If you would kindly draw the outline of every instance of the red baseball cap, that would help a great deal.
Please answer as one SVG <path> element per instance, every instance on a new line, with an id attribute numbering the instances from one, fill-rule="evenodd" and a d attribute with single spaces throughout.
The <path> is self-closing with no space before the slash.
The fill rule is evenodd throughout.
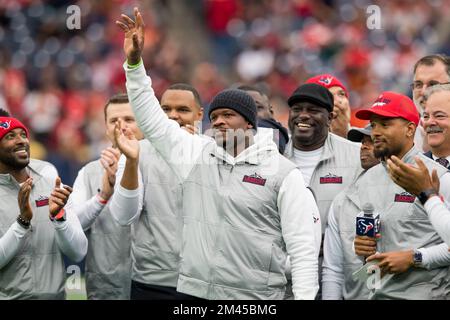
<path id="1" fill-rule="evenodd" d="M 327 88 L 328 89 L 332 87 L 337 86 L 343 89 L 347 98 L 349 97 L 348 92 L 346 88 L 339 79 L 329 74 L 321 74 L 308 79 L 305 83 L 315 83 L 323 86 Z"/>
<path id="2" fill-rule="evenodd" d="M 373 104 L 371 108 L 362 109 L 356 112 L 356 117 L 363 120 L 370 120 L 372 115 L 378 115 L 383 117 L 392 118 L 402 118 L 414 123 L 417 127 L 420 117 L 418 112 L 412 100 L 408 97 L 404 95 L 389 91 L 385 91 L 376 100 Z"/>
<path id="3" fill-rule="evenodd" d="M 8 133 L 13 130 L 17 128 L 21 128 L 26 132 L 27 138 L 29 135 L 27 128 L 20 122 L 20 121 L 15 118 L 9 117 L 0 117 L 0 140 Z"/>

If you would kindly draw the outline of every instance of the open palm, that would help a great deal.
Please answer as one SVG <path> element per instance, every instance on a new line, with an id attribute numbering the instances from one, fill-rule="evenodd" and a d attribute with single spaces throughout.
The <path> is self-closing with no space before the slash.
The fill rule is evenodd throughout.
<path id="1" fill-rule="evenodd" d="M 123 48 L 125 53 L 127 57 L 128 63 L 133 65 L 139 62 L 144 45 L 145 25 L 142 18 L 141 14 L 135 6 L 134 11 L 135 21 L 126 15 L 122 14 L 120 21 L 116 21 L 116 24 L 123 30 L 125 35 L 124 44 Z"/>
<path id="2" fill-rule="evenodd" d="M 120 151 L 129 159 L 133 159 L 134 160 L 138 159 L 139 155 L 139 142 L 131 131 L 130 129 L 122 129 L 122 122 L 119 120 L 116 124 L 114 132 L 114 136 L 115 142 Z"/>

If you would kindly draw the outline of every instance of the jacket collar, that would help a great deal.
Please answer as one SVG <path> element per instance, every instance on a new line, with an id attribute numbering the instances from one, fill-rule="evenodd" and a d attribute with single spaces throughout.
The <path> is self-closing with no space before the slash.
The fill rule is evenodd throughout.
<path id="1" fill-rule="evenodd" d="M 402 159 L 404 162 L 409 163 L 415 163 L 414 157 L 421 153 L 420 152 L 419 149 L 417 149 L 414 145 L 404 156 Z"/>
<path id="2" fill-rule="evenodd" d="M 258 165 L 266 158 L 270 155 L 274 153 L 278 153 L 278 149 L 276 145 L 273 141 L 273 130 L 268 128 L 258 128 L 258 132 L 254 137 L 254 143 L 243 151 L 238 155 L 234 157 L 227 152 L 223 148 L 218 146 L 210 152 L 211 156 L 215 157 L 221 160 L 226 163 L 233 165 L 245 163 L 254 165 Z"/>
<path id="3" fill-rule="evenodd" d="M 334 134 L 330 132 L 329 132 L 324 144 L 324 149 L 320 158 L 319 162 L 332 158 L 334 156 L 333 147 L 333 138 Z M 291 137 L 286 148 L 285 155 L 288 159 L 292 159 L 294 156 L 294 149 L 292 137 Z"/>

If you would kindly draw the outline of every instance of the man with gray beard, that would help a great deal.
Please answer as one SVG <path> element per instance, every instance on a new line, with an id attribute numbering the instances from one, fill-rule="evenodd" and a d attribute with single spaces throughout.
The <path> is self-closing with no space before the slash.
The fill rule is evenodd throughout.
<path id="1" fill-rule="evenodd" d="M 423 99 L 425 103 L 425 108 L 423 114 L 423 126 L 430 151 L 425 153 L 426 156 L 436 161 L 448 169 L 450 168 L 449 164 L 450 158 L 450 121 L 450 84 L 446 84 L 442 85 L 436 85 L 426 90 Z"/>

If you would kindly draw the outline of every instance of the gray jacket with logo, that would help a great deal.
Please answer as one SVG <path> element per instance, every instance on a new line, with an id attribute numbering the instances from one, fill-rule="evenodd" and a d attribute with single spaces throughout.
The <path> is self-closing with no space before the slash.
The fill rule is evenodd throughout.
<path id="1" fill-rule="evenodd" d="M 309 187 L 313 190 L 319 210 L 322 223 L 322 232 L 324 233 L 327 225 L 328 213 L 331 203 L 336 195 L 349 186 L 362 171 L 360 160 L 360 144 L 355 143 L 338 136 L 332 133 L 329 133 L 324 145 L 324 150 L 311 178 Z M 294 156 L 294 150 L 292 137 L 286 148 L 285 155 L 288 159 L 293 160 Z"/>
<path id="2" fill-rule="evenodd" d="M 64 288 L 66 273 L 61 251 L 56 239 L 56 231 L 49 218 L 48 198 L 54 187 L 55 183 L 54 179 L 48 179 L 39 173 L 51 166 L 49 163 L 32 159 L 28 167 L 30 174 L 33 179 L 33 185 L 30 195 L 30 203 L 33 213 L 33 217 L 31 221 L 32 228 L 25 234 L 22 245 L 17 253 L 0 271 L 0 299 L 65 299 L 65 293 Z M 2 205 L 0 211 L 0 236 L 3 236 L 15 221 L 20 212 L 17 199 L 20 187 L 19 183 L 9 174 L 0 174 L 0 201 Z"/>
<path id="3" fill-rule="evenodd" d="M 183 218 L 182 209 L 182 188 L 181 181 L 161 156 L 147 140 L 141 140 L 140 145 L 140 150 L 139 168 L 141 172 L 144 192 L 143 199 L 143 207 L 138 220 L 134 225 L 135 229 L 134 240 L 132 246 L 133 265 L 132 272 L 132 279 L 138 282 L 148 284 L 171 287 L 175 288 L 178 280 L 179 254 L 182 241 Z"/>
<path id="4" fill-rule="evenodd" d="M 352 188 L 355 186 L 353 184 L 337 195 L 333 202 L 333 210 L 336 223 L 339 229 L 339 235 L 342 251 L 342 264 L 344 279 L 343 288 L 343 300 L 367 300 L 370 292 L 366 283 L 353 279 L 352 274 L 357 270 L 362 267 L 363 263 L 362 258 L 356 255 L 353 248 L 353 244 L 355 236 L 355 226 L 356 216 L 361 212 L 361 208 L 355 205 L 353 201 L 347 197 L 347 193 L 353 193 Z"/>
<path id="5" fill-rule="evenodd" d="M 92 225 L 85 232 L 88 239 L 88 252 L 86 258 L 86 288 L 88 299 L 106 299 L 110 300 L 117 299 L 129 299 L 130 294 L 131 276 L 131 226 L 121 226 L 111 216 L 109 202 L 102 210 Z M 86 200 L 97 194 L 102 185 L 102 179 L 104 170 L 99 160 L 88 163 L 84 168 L 84 184 L 86 187 Z"/>
<path id="6" fill-rule="evenodd" d="M 286 280 L 284 273 L 286 258 L 286 250 L 280 223 L 280 217 L 277 206 L 277 195 L 282 182 L 289 172 L 295 168 L 294 164 L 280 156 L 277 151 L 268 154 L 260 161 L 248 161 L 234 165 L 225 162 L 214 153 L 215 145 L 211 143 L 211 147 L 204 150 L 204 159 L 208 156 L 211 160 L 210 166 L 196 165 L 183 184 L 183 206 L 185 211 L 191 213 L 186 217 L 183 237 L 185 241 L 182 256 L 178 289 L 183 292 L 195 292 L 197 296 L 213 299 L 281 299 L 284 295 Z M 269 176 L 263 175 L 264 166 L 269 166 L 271 162 L 279 163 L 278 170 Z"/>
<path id="7" fill-rule="evenodd" d="M 163 113 L 152 89 L 150 78 L 146 76 L 144 67 L 141 63 L 133 70 L 125 66 L 127 78 L 127 90 L 136 119 L 144 134 L 182 180 L 184 226 L 183 231 L 180 266 L 177 290 L 184 293 L 208 299 L 283 299 L 286 284 L 285 265 L 287 252 L 291 256 L 293 285 L 296 298 L 313 299 L 318 289 L 316 230 L 321 231 L 313 224 L 317 207 L 311 194 L 305 187 L 300 173 L 291 162 L 281 156 L 272 140 L 272 130 L 262 137 L 259 128 L 253 144 L 234 158 L 212 140 L 188 134 Z"/>
<path id="8" fill-rule="evenodd" d="M 366 172 L 346 194 L 348 200 L 342 210 L 355 212 L 355 210 L 361 211 L 364 203 L 369 202 L 373 204 L 376 211 L 380 213 L 381 223 L 381 238 L 378 242 L 377 251 L 382 252 L 398 251 L 414 248 L 426 248 L 443 242 L 432 226 L 423 207 L 416 198 L 394 183 L 389 176 L 385 164 L 379 164 Z M 450 270 L 448 265 L 430 270 L 418 268 L 411 268 L 404 273 L 384 276 L 381 282 L 381 288 L 372 291 L 370 295 L 371 299 L 446 299 L 450 298 Z M 419 155 L 429 170 L 436 169 L 440 178 L 446 175 L 446 184 L 448 180 L 449 173 L 444 168 L 425 156 L 414 147 L 401 159 L 407 163 L 414 164 L 414 157 Z M 445 199 L 449 199 L 450 194 L 444 194 Z"/>

